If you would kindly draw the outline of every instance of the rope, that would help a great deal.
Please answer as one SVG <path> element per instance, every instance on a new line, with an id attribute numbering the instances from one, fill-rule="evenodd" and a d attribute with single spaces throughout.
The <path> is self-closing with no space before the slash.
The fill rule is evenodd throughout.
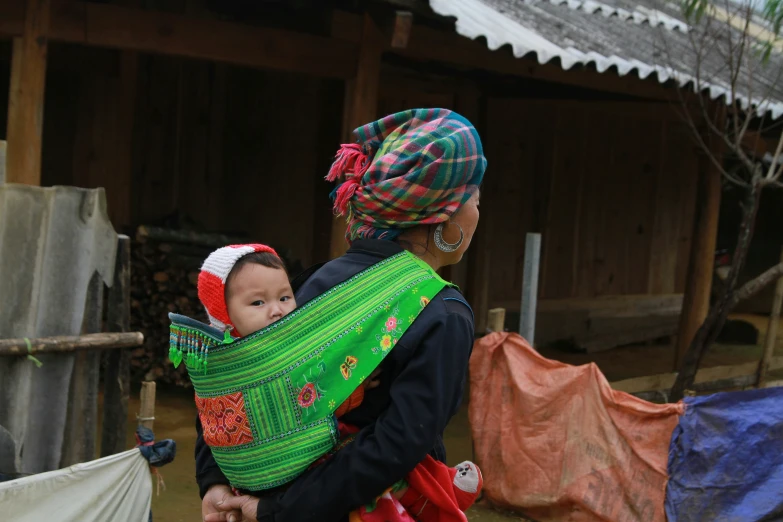
<path id="1" fill-rule="evenodd" d="M 43 364 L 39 359 L 32 355 L 32 346 L 31 341 L 26 336 L 24 339 L 27 346 L 27 347 L 28 352 L 27 359 L 31 361 L 35 364 L 37 368 L 41 368 Z"/>

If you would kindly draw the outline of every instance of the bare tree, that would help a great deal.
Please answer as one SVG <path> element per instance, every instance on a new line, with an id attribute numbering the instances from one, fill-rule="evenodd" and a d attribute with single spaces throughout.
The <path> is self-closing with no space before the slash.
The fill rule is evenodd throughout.
<path id="1" fill-rule="evenodd" d="M 773 266 L 740 287 L 739 280 L 753 236 L 761 194 L 764 190 L 783 187 L 783 124 L 774 120 L 782 115 L 783 105 L 775 101 L 775 88 L 783 73 L 783 61 L 779 36 L 783 19 L 783 0 L 768 0 L 760 6 L 753 0 L 683 0 L 681 7 L 689 25 L 685 36 L 661 29 L 661 41 L 667 62 L 663 70 L 683 85 L 694 86 L 693 92 L 678 89 L 679 108 L 697 143 L 726 182 L 744 190 L 741 222 L 728 274 L 721 290 L 687 350 L 670 395 L 673 401 L 679 400 L 692 385 L 701 360 L 708 347 L 715 342 L 729 314 L 739 302 L 752 296 L 783 275 L 783 263 Z M 725 93 L 723 99 L 714 95 L 718 91 Z"/>

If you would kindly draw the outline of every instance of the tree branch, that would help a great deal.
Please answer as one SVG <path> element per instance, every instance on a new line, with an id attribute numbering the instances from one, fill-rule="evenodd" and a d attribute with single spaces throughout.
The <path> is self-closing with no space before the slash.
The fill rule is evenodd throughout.
<path id="1" fill-rule="evenodd" d="M 778 139 L 778 143 L 774 154 L 773 154 L 771 163 L 767 173 L 765 177 L 769 180 L 775 181 L 779 179 L 783 170 L 783 162 L 780 166 L 777 163 L 780 156 L 783 151 L 783 131 Z"/>
<path id="2" fill-rule="evenodd" d="M 738 304 L 742 301 L 752 297 L 769 285 L 775 282 L 783 276 L 783 261 L 767 270 L 752 280 L 746 283 L 735 292 L 728 304 L 729 312 Z"/>

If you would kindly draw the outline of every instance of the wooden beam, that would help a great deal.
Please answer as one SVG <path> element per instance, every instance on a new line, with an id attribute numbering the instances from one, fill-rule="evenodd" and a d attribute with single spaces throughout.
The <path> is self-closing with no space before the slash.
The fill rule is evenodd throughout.
<path id="1" fill-rule="evenodd" d="M 408 44 L 405 48 L 390 48 L 389 51 L 416 61 L 423 62 L 433 61 L 465 69 L 475 69 L 549 82 L 575 86 L 600 91 L 636 96 L 644 98 L 674 101 L 678 99 L 675 90 L 662 85 L 654 80 L 642 80 L 634 75 L 619 76 L 613 73 L 601 73 L 587 69 L 573 69 L 566 71 L 556 64 L 539 65 L 533 58 L 516 58 L 505 48 L 494 51 L 489 50 L 483 41 L 467 39 L 453 31 L 445 31 L 414 24 Z M 361 16 L 336 10 L 332 18 L 333 35 L 356 42 L 361 22 Z"/>
<path id="2" fill-rule="evenodd" d="M 675 349 L 674 370 L 678 369 L 697 331 L 708 314 L 713 273 L 721 195 L 721 175 L 708 158 L 702 154 L 699 159 L 699 185 L 695 206 L 694 229 L 682 311 Z"/>
<path id="3" fill-rule="evenodd" d="M 647 376 L 617 381 L 610 384 L 614 390 L 630 393 L 635 393 L 670 389 L 674 384 L 677 372 Z M 754 377 L 759 363 L 753 362 L 743 364 L 705 368 L 698 371 L 695 380 L 695 384 L 703 385 L 709 383 L 724 381 L 745 377 Z M 783 357 L 775 357 L 770 360 L 770 371 L 783 369 Z"/>
<path id="4" fill-rule="evenodd" d="M 136 9 L 101 3 L 70 1 L 55 1 L 52 8 L 50 39 L 56 41 L 194 58 L 249 67 L 289 71 L 336 78 L 350 78 L 356 71 L 357 47 L 351 42 L 284 30 L 259 27 L 210 19 L 203 19 L 169 13 Z M 16 37 L 22 35 L 24 16 L 16 2 L 0 2 L 0 37 Z"/>
<path id="5" fill-rule="evenodd" d="M 21 34 L 13 40 L 12 62 L 6 139 L 8 143 L 7 156 L 7 182 L 33 185 L 41 185 L 41 162 L 44 109 L 44 97 L 50 17 L 50 0 L 27 0 Z"/>
<path id="6" fill-rule="evenodd" d="M 634 317 L 644 315 L 656 315 L 674 313 L 681 311 L 683 304 L 683 294 L 648 295 L 644 294 L 632 295 L 607 295 L 590 298 L 568 298 L 539 300 L 537 308 L 539 312 L 576 312 L 583 311 L 589 313 L 589 317 L 599 316 L 622 317 Z M 518 312 L 520 308 L 519 300 L 493 300 L 490 304 L 494 307 L 502 307 L 511 311 Z"/>
<path id="7" fill-rule="evenodd" d="M 351 136 L 354 129 L 364 124 L 374 121 L 377 117 L 379 84 L 382 53 L 384 48 L 383 37 L 375 22 L 369 14 L 364 14 L 358 62 L 357 61 L 354 78 L 346 86 L 345 111 L 343 126 L 343 138 L 348 142 L 354 141 Z M 335 217 L 333 221 L 330 244 L 330 258 L 340 257 L 347 249 L 347 243 L 345 237 L 346 224 L 344 217 Z"/>
<path id="8" fill-rule="evenodd" d="M 391 48 L 396 49 L 405 49 L 408 45 L 413 24 L 413 14 L 409 11 L 397 11 L 393 22 L 391 44 Z"/>

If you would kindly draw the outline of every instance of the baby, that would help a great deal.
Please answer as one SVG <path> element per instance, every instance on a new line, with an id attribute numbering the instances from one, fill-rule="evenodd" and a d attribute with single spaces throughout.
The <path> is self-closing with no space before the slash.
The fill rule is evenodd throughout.
<path id="1" fill-rule="evenodd" d="M 232 337 L 242 337 L 263 329 L 290 313 L 296 308 L 295 298 L 284 263 L 272 248 L 258 244 L 226 246 L 215 251 L 205 260 L 198 278 L 198 295 L 208 314 L 212 326 L 224 331 L 229 331 Z M 474 464 L 467 462 L 450 469 L 444 464 L 429 458 L 410 473 L 417 485 L 434 481 L 447 488 L 447 498 L 429 498 L 445 491 L 440 487 L 414 487 L 410 484 L 395 493 L 394 497 L 418 520 L 425 522 L 449 519 L 441 516 L 441 506 L 452 504 L 455 510 L 463 511 L 472 505 L 481 489 L 482 478 L 479 470 Z M 336 409 L 335 414 L 338 419 L 361 404 L 366 390 L 378 386 L 377 370 Z M 346 436 L 359 430 L 340 422 L 341 435 Z M 359 520 L 370 520 L 370 517 L 359 516 Z"/>

